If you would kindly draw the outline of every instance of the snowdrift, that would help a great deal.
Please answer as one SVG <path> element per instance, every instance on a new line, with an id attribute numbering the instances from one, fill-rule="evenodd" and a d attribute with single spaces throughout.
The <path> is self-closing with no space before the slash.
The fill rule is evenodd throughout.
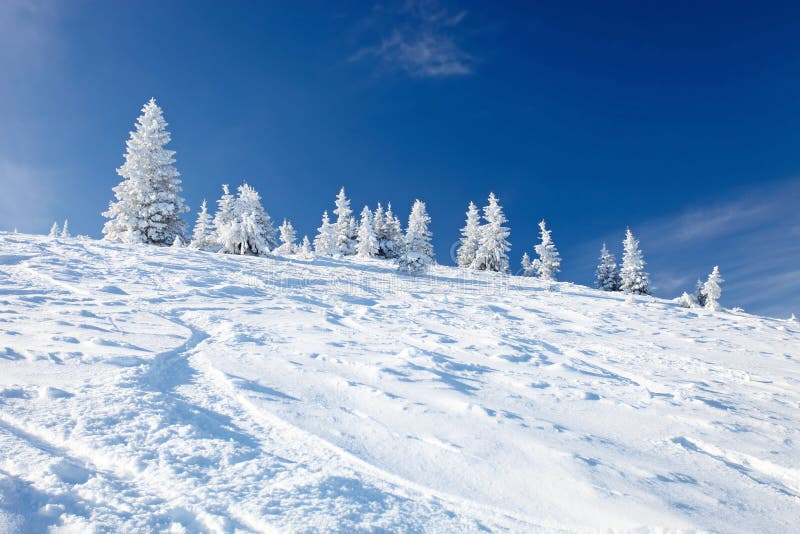
<path id="1" fill-rule="evenodd" d="M 425 276 L 398 276 L 391 264 L 379 261 L 237 257 L 180 249 L 119 245 L 95 241 L 2 234 L 0 238 L 0 532 L 38 532 L 51 528 L 77 532 L 390 531 L 395 532 L 554 531 L 682 529 L 734 532 L 786 532 L 797 529 L 800 503 L 800 325 L 730 312 L 711 313 L 648 297 L 631 299 L 578 286 L 435 267 Z"/>

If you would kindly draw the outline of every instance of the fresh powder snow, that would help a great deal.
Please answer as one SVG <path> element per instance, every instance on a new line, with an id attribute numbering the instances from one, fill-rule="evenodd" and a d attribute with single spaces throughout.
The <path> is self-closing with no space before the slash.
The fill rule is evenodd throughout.
<path id="1" fill-rule="evenodd" d="M 574 285 L 435 265 L 414 276 L 398 273 L 394 262 L 365 258 L 336 258 L 308 255 L 255 257 L 218 254 L 201 250 L 4 233 L 0 235 L 0 532 L 164 532 L 484 532 L 708 530 L 727 532 L 787 532 L 796 530 L 800 516 L 800 324 L 724 310 L 690 309 L 651 296 L 608 292 Z M 350 253 L 353 224 L 342 192 L 335 224 L 324 220 L 319 239 Z M 646 280 L 632 237 L 622 272 Z"/>

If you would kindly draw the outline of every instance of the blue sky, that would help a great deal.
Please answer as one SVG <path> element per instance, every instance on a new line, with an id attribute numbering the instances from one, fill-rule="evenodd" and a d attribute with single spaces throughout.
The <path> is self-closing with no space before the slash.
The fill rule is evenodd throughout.
<path id="1" fill-rule="evenodd" d="M 482 206 L 490 190 L 498 194 L 511 222 L 514 266 L 536 240 L 537 220 L 546 218 L 564 258 L 562 279 L 589 284 L 602 240 L 616 252 L 628 224 L 640 238 L 658 296 L 675 296 L 718 263 L 727 281 L 723 304 L 781 317 L 800 312 L 800 13 L 798 3 L 708 2 L 608 2 L 600 10 L 596 2 L 499 3 L 450 1 L 350 2 L 58 2 L 7 0 L 0 4 L 0 186 L 0 228 L 45 233 L 54 219 L 69 217 L 73 231 L 98 237 L 127 137 L 142 104 L 155 95 L 170 124 L 187 200 L 194 210 L 203 198 L 217 199 L 220 184 L 247 180 L 259 190 L 273 219 L 290 218 L 301 233 L 311 235 L 342 184 L 347 188 L 357 212 L 366 203 L 389 200 L 404 216 L 416 196 L 428 202 L 439 261 L 446 264 L 470 199 Z"/>

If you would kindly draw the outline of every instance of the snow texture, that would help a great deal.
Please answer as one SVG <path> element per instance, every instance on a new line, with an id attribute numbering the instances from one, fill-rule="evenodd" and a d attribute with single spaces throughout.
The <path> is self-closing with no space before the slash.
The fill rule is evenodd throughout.
<path id="1" fill-rule="evenodd" d="M 604 292 L 575 285 L 432 265 L 424 276 L 397 276 L 391 263 L 374 259 L 231 256 L 194 250 L 0 232 L 0 532 L 18 532 L 498 532 L 631 531 L 796 532 L 800 504 L 800 330 L 797 322 L 683 307 L 653 297 Z"/>

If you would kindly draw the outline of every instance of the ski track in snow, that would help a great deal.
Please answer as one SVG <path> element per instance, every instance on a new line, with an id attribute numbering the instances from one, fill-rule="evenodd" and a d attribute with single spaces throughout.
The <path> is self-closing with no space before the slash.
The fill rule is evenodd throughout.
<path id="1" fill-rule="evenodd" d="M 396 276 L 392 265 L 382 261 L 232 257 L 192 251 L 0 233 L 0 532 L 74 531 L 175 532 L 428 532 L 640 530 L 790 532 L 800 516 L 800 325 L 728 312 L 712 314 L 647 297 L 634 300 L 577 286 L 438 267 L 422 277 Z"/>

